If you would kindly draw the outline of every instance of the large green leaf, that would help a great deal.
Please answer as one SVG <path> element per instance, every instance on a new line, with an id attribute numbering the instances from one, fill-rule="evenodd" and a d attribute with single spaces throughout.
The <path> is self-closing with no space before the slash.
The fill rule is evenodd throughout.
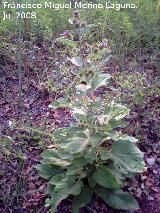
<path id="1" fill-rule="evenodd" d="M 73 205 L 73 213 L 78 213 L 79 208 L 86 206 L 91 200 L 92 199 L 93 191 L 86 185 L 85 185 L 82 190 L 80 195 L 76 196 L 75 198 L 74 196 L 72 207 Z"/>
<path id="2" fill-rule="evenodd" d="M 100 197 L 109 205 L 113 208 L 127 210 L 135 210 L 139 209 L 139 207 L 138 203 L 134 198 L 133 196 L 126 192 L 123 192 L 123 191 L 119 189 L 115 190 L 108 190 L 98 187 L 95 189 L 95 193 Z"/>
<path id="3" fill-rule="evenodd" d="M 70 167 L 69 165 L 66 175 L 72 175 L 77 174 L 81 176 L 82 174 L 82 176 L 86 176 L 89 168 L 90 168 L 96 158 L 96 153 L 93 152 L 89 149 L 85 151 L 82 155 L 82 157 L 76 158 L 75 158 L 73 163 Z"/>
<path id="4" fill-rule="evenodd" d="M 65 149 L 68 152 L 72 154 L 80 153 L 83 152 L 88 145 L 89 144 L 89 140 L 88 138 L 74 137 L 75 138 L 68 139 L 68 143 L 61 145 L 61 148 Z"/>
<path id="5" fill-rule="evenodd" d="M 92 176 L 93 175 L 88 176 L 88 179 L 87 177 L 90 188 L 94 188 L 96 185 L 96 183 Z"/>
<path id="6" fill-rule="evenodd" d="M 58 157 L 57 152 L 56 150 L 47 150 L 42 153 L 42 157 L 46 160 L 48 160 L 49 163 L 57 166 L 65 167 L 71 165 L 71 162 L 69 160 L 65 160 Z"/>
<path id="7" fill-rule="evenodd" d="M 68 160 L 73 161 L 74 157 L 73 155 L 69 153 L 64 150 L 59 149 L 57 154 L 59 158 L 63 159 L 64 160 Z"/>
<path id="8" fill-rule="evenodd" d="M 113 100 L 109 105 L 106 106 L 104 110 L 104 115 L 102 116 L 106 116 L 107 120 L 106 118 L 106 124 L 108 124 L 114 127 L 115 123 L 117 125 L 116 123 L 120 123 L 121 126 L 122 120 L 122 119 L 128 115 L 129 113 L 129 111 L 127 107 L 123 106 L 120 104 L 115 104 Z"/>
<path id="9" fill-rule="evenodd" d="M 115 131 L 113 131 L 109 133 L 108 136 L 109 137 L 111 137 L 109 138 L 115 141 L 120 141 L 118 140 L 133 142 L 133 143 L 139 141 L 137 139 L 131 136 L 129 136 L 125 134 L 120 133 Z"/>
<path id="10" fill-rule="evenodd" d="M 70 166 L 67 171 L 66 175 L 72 175 L 79 174 L 83 169 L 83 167 L 80 167 L 75 164 L 74 164 Z"/>
<path id="11" fill-rule="evenodd" d="M 63 172 L 63 169 L 59 168 L 58 166 L 54 166 L 49 164 L 40 164 L 36 166 L 35 167 L 43 178 L 49 179 L 55 175 L 59 174 L 59 173 Z"/>
<path id="12" fill-rule="evenodd" d="M 113 102 L 111 102 L 110 105 L 106 106 L 105 110 L 104 111 L 105 114 L 112 116 L 112 119 L 119 120 L 123 119 L 125 117 L 129 114 L 129 112 L 128 108 L 120 104 L 116 104 Z"/>
<path id="13" fill-rule="evenodd" d="M 115 165 L 116 163 L 121 170 L 121 172 L 127 173 L 125 172 L 132 173 L 138 173 L 142 172 L 146 170 L 145 165 L 143 158 L 143 154 L 135 144 L 131 142 L 127 141 L 116 141 L 118 142 L 114 142 L 112 146 L 111 151 Z"/>
<path id="14" fill-rule="evenodd" d="M 109 168 L 112 173 L 113 174 L 117 177 L 120 183 L 121 186 L 124 182 L 126 177 L 125 176 L 120 170 L 118 166 L 115 165 L 113 161 L 112 162 L 110 161 L 107 166 Z"/>
<path id="15" fill-rule="evenodd" d="M 52 209 L 52 211 L 56 210 L 56 209 L 58 205 L 62 200 L 66 198 L 70 195 L 74 195 L 76 196 L 80 194 L 81 192 L 81 187 L 83 186 L 83 182 L 82 181 L 78 181 L 76 182 L 73 177 L 68 176 L 68 177 L 63 180 L 61 180 L 61 182 L 57 185 L 56 186 L 54 189 L 53 193 L 50 200 L 48 200 L 48 204 L 53 206 Z"/>
<path id="16" fill-rule="evenodd" d="M 47 159 L 51 157 L 57 157 L 58 150 L 57 152 L 57 150 L 53 148 L 54 149 L 49 149 L 42 152 L 41 156 L 43 157 L 41 158 Z"/>
<path id="17" fill-rule="evenodd" d="M 110 169 L 105 166 L 101 165 L 100 167 L 95 170 L 97 171 L 94 171 L 93 176 L 93 178 L 96 182 L 97 183 L 101 186 L 105 187 L 106 188 L 114 189 L 119 188 L 120 184 L 120 182 L 117 177 L 115 177 L 112 173 Z"/>
<path id="18" fill-rule="evenodd" d="M 125 121 L 121 120 L 117 120 L 113 118 L 109 120 L 108 125 L 112 127 L 112 128 L 116 128 L 121 127 L 119 128 L 124 128 L 126 125 Z"/>
<path id="19" fill-rule="evenodd" d="M 75 165 L 78 167 L 83 167 L 87 165 L 88 163 L 88 162 L 84 157 L 85 154 L 82 154 L 82 156 L 78 158 L 75 158 L 74 162 L 74 166 Z"/>
<path id="20" fill-rule="evenodd" d="M 83 133 L 84 129 L 85 128 L 81 128 L 75 125 L 73 126 L 72 124 L 72 126 L 61 129 L 58 129 L 54 131 L 53 136 L 54 141 L 56 141 L 59 145 L 59 143 L 66 142 L 66 141 L 68 138 L 72 138 L 76 133 L 76 135 L 85 134 Z M 59 150 L 58 153 L 59 155 Z"/>
<path id="21" fill-rule="evenodd" d="M 93 163 L 95 160 L 97 156 L 96 157 L 96 152 L 91 149 L 93 148 L 88 148 L 84 153 L 84 158 L 89 164 L 93 164 Z"/>
<path id="22" fill-rule="evenodd" d="M 67 133 L 68 135 L 68 128 L 63 128 L 65 129 L 56 129 L 53 134 L 52 137 L 54 141 L 55 142 L 59 143 L 60 142 L 66 141 L 66 140 L 68 137 Z"/>
<path id="23" fill-rule="evenodd" d="M 56 185 L 56 186 L 60 184 L 61 184 L 61 182 L 65 177 L 65 173 L 64 172 L 60 174 L 58 174 L 54 176 L 50 179 L 49 184 Z"/>

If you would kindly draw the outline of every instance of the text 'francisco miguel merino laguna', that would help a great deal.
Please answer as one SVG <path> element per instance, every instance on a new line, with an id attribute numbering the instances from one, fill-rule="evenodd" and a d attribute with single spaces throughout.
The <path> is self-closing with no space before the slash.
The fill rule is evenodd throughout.
<path id="1" fill-rule="evenodd" d="M 79 9 L 109 9 L 116 8 L 114 9 L 119 10 L 122 8 L 136 8 L 136 5 L 134 4 L 114 4 L 107 2 L 105 4 L 99 3 L 95 3 L 91 2 L 89 3 L 75 2 L 71 2 L 64 4 L 66 3 L 55 3 L 51 1 L 47 2 L 47 1 L 43 3 L 14 3 L 10 3 L 6 1 L 2 2 L 3 9 L 9 8 L 11 9 L 12 8 L 19 9 L 17 8 L 28 9 L 38 9 L 42 8 L 58 10 L 61 9 L 68 9 L 72 8 Z"/>

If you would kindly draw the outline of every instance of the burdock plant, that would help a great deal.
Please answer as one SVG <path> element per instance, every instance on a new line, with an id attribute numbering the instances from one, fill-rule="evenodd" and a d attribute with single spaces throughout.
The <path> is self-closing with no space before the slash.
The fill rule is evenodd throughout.
<path id="1" fill-rule="evenodd" d="M 51 207 L 51 212 L 56 212 L 57 207 L 61 201 L 71 195 L 73 196 L 73 200 L 72 205 L 73 213 L 77 213 L 80 208 L 91 204 L 96 197 L 99 197 L 112 207 L 118 209 L 133 210 L 139 208 L 138 203 L 132 195 L 122 190 L 125 183 L 126 178 L 132 178 L 138 173 L 145 171 L 145 164 L 143 160 L 143 154 L 138 148 L 136 144 L 137 140 L 133 137 L 129 136 L 126 134 L 122 134 L 121 129 L 125 127 L 124 118 L 129 114 L 129 110 L 124 106 L 119 103 L 112 97 L 108 96 L 107 100 L 94 95 L 100 87 L 108 85 L 111 77 L 109 74 L 103 74 L 93 66 L 88 69 L 94 68 L 92 76 L 85 79 L 75 86 L 74 91 L 76 92 L 69 98 L 61 98 L 53 102 L 49 107 L 56 108 L 70 108 L 75 121 L 70 127 L 58 129 L 53 134 L 53 148 L 45 150 L 42 154 L 41 164 L 36 167 L 42 177 L 46 178 L 48 182 L 48 194 L 50 194 L 50 198 L 46 201 Z"/>

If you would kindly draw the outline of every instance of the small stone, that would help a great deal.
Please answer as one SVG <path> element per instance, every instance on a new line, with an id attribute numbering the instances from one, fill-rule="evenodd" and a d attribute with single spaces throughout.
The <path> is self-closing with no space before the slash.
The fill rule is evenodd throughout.
<path id="1" fill-rule="evenodd" d="M 148 196 L 148 200 L 150 201 L 154 201 L 152 200 L 156 199 L 152 196 Z"/>
<path id="2" fill-rule="evenodd" d="M 147 179 L 147 176 L 141 176 L 141 180 L 143 181 Z"/>
<path id="3" fill-rule="evenodd" d="M 160 158 L 158 158 L 157 160 L 157 164 L 158 162 L 160 165 Z"/>
<path id="4" fill-rule="evenodd" d="M 133 191 L 131 190 L 134 188 L 130 187 L 128 189 L 129 191 Z"/>
<path id="5" fill-rule="evenodd" d="M 156 159 L 153 157 L 149 158 L 147 158 L 146 161 L 149 166 L 151 166 L 155 165 Z"/>
<path id="6" fill-rule="evenodd" d="M 158 170 L 153 170 L 153 174 L 158 174 L 159 173 Z"/>
<path id="7" fill-rule="evenodd" d="M 142 189 L 144 189 L 144 183 L 142 183 L 141 186 Z"/>
<path id="8" fill-rule="evenodd" d="M 136 191 L 136 195 L 137 197 L 141 197 L 142 191 L 139 187 Z"/>

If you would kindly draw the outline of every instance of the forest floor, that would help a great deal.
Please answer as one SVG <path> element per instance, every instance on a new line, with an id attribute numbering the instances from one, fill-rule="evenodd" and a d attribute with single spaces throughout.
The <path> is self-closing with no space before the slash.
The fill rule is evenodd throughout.
<path id="1" fill-rule="evenodd" d="M 2 140 L 0 150 L 0 213 L 44 213 L 49 211 L 45 206 L 46 195 L 45 194 L 46 184 L 45 180 L 38 175 L 34 166 L 38 164 L 40 160 L 40 154 L 46 145 L 49 145 L 49 139 L 47 133 L 58 127 L 69 126 L 72 121 L 69 109 L 57 110 L 49 109 L 48 105 L 60 95 L 50 90 L 45 86 L 44 82 L 51 74 L 54 67 L 50 66 L 45 75 L 40 79 L 30 66 L 31 59 L 27 51 L 24 66 L 25 74 L 23 78 L 22 89 L 22 100 L 19 104 L 19 90 L 17 72 L 17 67 L 14 61 L 14 53 L 11 60 L 9 59 L 3 63 L 0 68 L 0 136 Z M 145 173 L 137 176 L 132 182 L 128 182 L 124 188 L 134 194 L 138 200 L 141 208 L 133 213 L 160 213 L 160 144 L 159 137 L 157 133 L 157 128 L 159 120 L 157 112 L 160 101 L 160 97 L 153 93 L 152 95 L 148 96 L 143 105 L 132 104 L 131 111 L 131 115 L 127 129 L 127 133 L 135 136 L 140 135 L 144 141 L 138 145 L 144 153 L 148 169 Z M 44 48 L 39 48 L 34 59 L 34 66 L 41 70 L 45 70 L 48 65 L 49 52 Z M 98 213 L 119 213 L 124 211 L 114 210 L 105 205 L 101 200 L 97 200 L 92 209 L 85 208 L 80 211 L 86 213 L 91 212 Z M 58 213 L 67 213 L 71 212 L 71 200 L 67 199 L 60 204 L 58 208 Z M 145 66 L 142 73 L 147 74 L 147 81 L 150 81 L 154 74 L 152 69 L 146 73 Z M 117 76 L 118 71 L 111 70 L 113 75 Z M 115 86 L 119 85 L 117 81 Z"/>

